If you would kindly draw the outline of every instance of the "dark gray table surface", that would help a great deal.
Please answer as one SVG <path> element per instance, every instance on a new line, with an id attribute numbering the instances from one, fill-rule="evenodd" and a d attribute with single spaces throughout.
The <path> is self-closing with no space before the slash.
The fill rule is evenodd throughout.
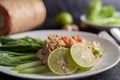
<path id="1" fill-rule="evenodd" d="M 74 23 L 77 24 L 81 23 L 80 22 L 79 15 L 80 17 L 80 15 L 85 13 L 88 6 L 91 0 L 44 0 L 45 5 L 47 10 L 47 17 L 44 24 L 41 26 L 37 26 L 39 27 L 34 30 L 49 29 L 57 29 L 57 28 L 54 23 L 54 18 L 57 13 L 64 11 L 70 12 L 72 15 L 74 19 Z M 120 63 L 117 64 L 117 65 L 110 69 L 106 71 L 99 74 L 94 75 L 86 78 L 78 79 L 78 78 L 75 80 L 120 80 Z M 115 10 L 120 10 L 120 0 L 103 0 L 104 5 L 112 5 L 117 9 Z M 0 73 L 0 80 L 28 80 L 26 79 L 20 78 L 12 76 L 7 75 L 3 73 Z M 86 28 L 88 29 L 83 30 L 85 31 L 97 33 L 100 32 L 94 29 Z"/>

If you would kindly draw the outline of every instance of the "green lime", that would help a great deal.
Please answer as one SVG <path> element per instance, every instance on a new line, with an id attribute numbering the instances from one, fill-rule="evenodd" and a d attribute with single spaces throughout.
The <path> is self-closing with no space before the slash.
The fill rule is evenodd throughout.
<path id="1" fill-rule="evenodd" d="M 48 65 L 51 71 L 56 74 L 61 75 L 71 74 L 75 72 L 77 69 L 77 68 L 70 56 L 69 49 L 67 48 L 60 47 L 62 48 L 58 48 L 51 52 L 49 56 L 48 57 Z"/>
<path id="2" fill-rule="evenodd" d="M 61 12 L 63 13 L 59 13 L 55 18 L 55 21 L 56 25 L 60 27 L 64 27 L 65 26 L 73 23 L 73 18 L 71 14 L 67 12 Z"/>
<path id="3" fill-rule="evenodd" d="M 94 56 L 92 52 L 89 48 L 82 44 L 78 43 L 79 44 L 73 44 L 73 45 L 70 50 L 70 53 L 73 60 L 78 66 L 81 70 L 88 70 L 92 68 L 95 64 L 96 61 Z"/>

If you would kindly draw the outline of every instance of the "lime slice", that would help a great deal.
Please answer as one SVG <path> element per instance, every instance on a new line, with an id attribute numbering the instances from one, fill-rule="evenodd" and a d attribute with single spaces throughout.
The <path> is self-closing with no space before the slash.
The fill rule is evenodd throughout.
<path id="1" fill-rule="evenodd" d="M 71 74 L 75 72 L 77 69 L 77 68 L 70 56 L 69 49 L 67 48 L 60 47 L 62 48 L 58 48 L 51 52 L 49 56 L 48 57 L 48 65 L 51 71 L 56 74 L 61 75 Z"/>
<path id="2" fill-rule="evenodd" d="M 78 66 L 81 70 L 88 70 L 92 68 L 95 64 L 96 61 L 94 56 L 91 50 L 82 44 L 73 44 L 73 45 L 70 50 L 70 53 L 73 60 Z"/>

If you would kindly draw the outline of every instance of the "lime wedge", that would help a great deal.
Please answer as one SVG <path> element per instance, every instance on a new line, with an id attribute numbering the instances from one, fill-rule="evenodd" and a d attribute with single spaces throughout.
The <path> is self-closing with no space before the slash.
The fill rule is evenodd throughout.
<path id="1" fill-rule="evenodd" d="M 96 61 L 94 56 L 91 50 L 84 45 L 82 44 L 77 43 L 79 44 L 73 44 L 73 45 L 70 50 L 70 53 L 73 60 L 78 66 L 81 70 L 88 70 L 92 68 L 94 66 Z"/>
<path id="2" fill-rule="evenodd" d="M 56 74 L 61 75 L 71 74 L 75 72 L 77 69 L 77 68 L 70 56 L 69 49 L 67 48 L 60 47 L 62 48 L 58 48 L 51 52 L 49 56 L 48 57 L 48 65 L 51 71 Z"/>

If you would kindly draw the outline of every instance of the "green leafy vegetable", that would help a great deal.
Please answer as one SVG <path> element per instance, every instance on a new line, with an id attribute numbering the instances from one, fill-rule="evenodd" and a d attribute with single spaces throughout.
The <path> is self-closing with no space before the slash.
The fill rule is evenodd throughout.
<path id="1" fill-rule="evenodd" d="M 101 0 L 92 0 L 94 1 L 90 3 L 92 4 L 90 4 L 88 9 L 87 12 L 87 19 L 89 20 L 93 20 L 99 15 L 102 8 L 102 4 Z"/>
<path id="2" fill-rule="evenodd" d="M 26 69 L 20 70 L 19 73 L 26 74 L 36 74 L 48 72 L 50 71 L 48 67 L 43 65 L 42 66 L 38 66 Z"/>
<path id="3" fill-rule="evenodd" d="M 15 41 L 15 39 L 11 38 L 8 36 L 2 36 L 1 38 L 0 36 L 0 41 L 2 45 L 3 45 L 11 41 Z"/>
<path id="4" fill-rule="evenodd" d="M 11 38 L 7 36 L 2 37 L 0 39 L 1 44 L 2 42 L 2 46 L 0 46 L 0 50 L 5 51 L 19 52 L 28 52 L 26 53 L 31 52 L 37 52 L 39 48 L 40 49 L 42 46 L 43 48 L 43 41 L 39 39 L 35 39 L 30 37 L 27 37 L 16 39 Z"/>
<path id="5" fill-rule="evenodd" d="M 93 0 L 90 4 L 87 11 L 86 17 L 88 21 L 98 24 L 111 25 L 120 25 L 120 16 L 116 15 L 115 14 L 115 8 L 112 6 L 103 6 L 102 4 L 102 0 Z"/>
<path id="6" fill-rule="evenodd" d="M 115 12 L 115 8 L 114 10 L 113 6 L 103 6 L 99 15 L 98 16 L 105 18 L 110 17 L 114 17 L 115 15 L 114 16 Z"/>
<path id="7" fill-rule="evenodd" d="M 0 36 L 0 41 L 2 44 L 3 45 L 17 45 L 30 44 L 41 44 L 42 45 L 43 44 L 43 40 L 37 38 L 35 39 L 27 36 L 23 38 L 19 38 L 15 39 L 8 36 L 2 36 L 1 38 Z"/>
<path id="8" fill-rule="evenodd" d="M 37 52 L 41 47 L 42 46 L 34 45 L 2 45 L 4 46 L 0 46 L 0 50 L 5 51 L 19 52 L 23 52 L 27 53 L 32 52 Z"/>
<path id="9" fill-rule="evenodd" d="M 33 61 L 38 59 L 36 56 L 36 54 L 28 53 L 29 54 L 19 53 L 12 52 L 4 51 L 0 51 L 0 65 L 9 66 L 13 66 L 24 63 Z"/>
<path id="10" fill-rule="evenodd" d="M 0 65 L 5 66 L 17 66 L 11 69 L 14 70 L 21 72 L 20 73 L 28 74 L 35 73 L 42 73 L 50 71 L 48 70 L 50 69 L 46 66 L 43 66 L 42 63 L 37 56 L 36 53 L 40 48 L 42 48 L 44 43 L 43 40 L 37 38 L 33 38 L 26 36 L 28 37 L 18 38 L 19 39 L 12 38 L 8 36 L 4 36 L 0 37 L 0 43 L 1 41 L 0 50 Z"/>
<path id="11" fill-rule="evenodd" d="M 30 68 L 41 65 L 42 63 L 39 59 L 38 61 L 34 61 L 27 63 L 21 64 L 17 66 L 12 68 L 12 70 L 19 71 L 25 69 Z"/>

